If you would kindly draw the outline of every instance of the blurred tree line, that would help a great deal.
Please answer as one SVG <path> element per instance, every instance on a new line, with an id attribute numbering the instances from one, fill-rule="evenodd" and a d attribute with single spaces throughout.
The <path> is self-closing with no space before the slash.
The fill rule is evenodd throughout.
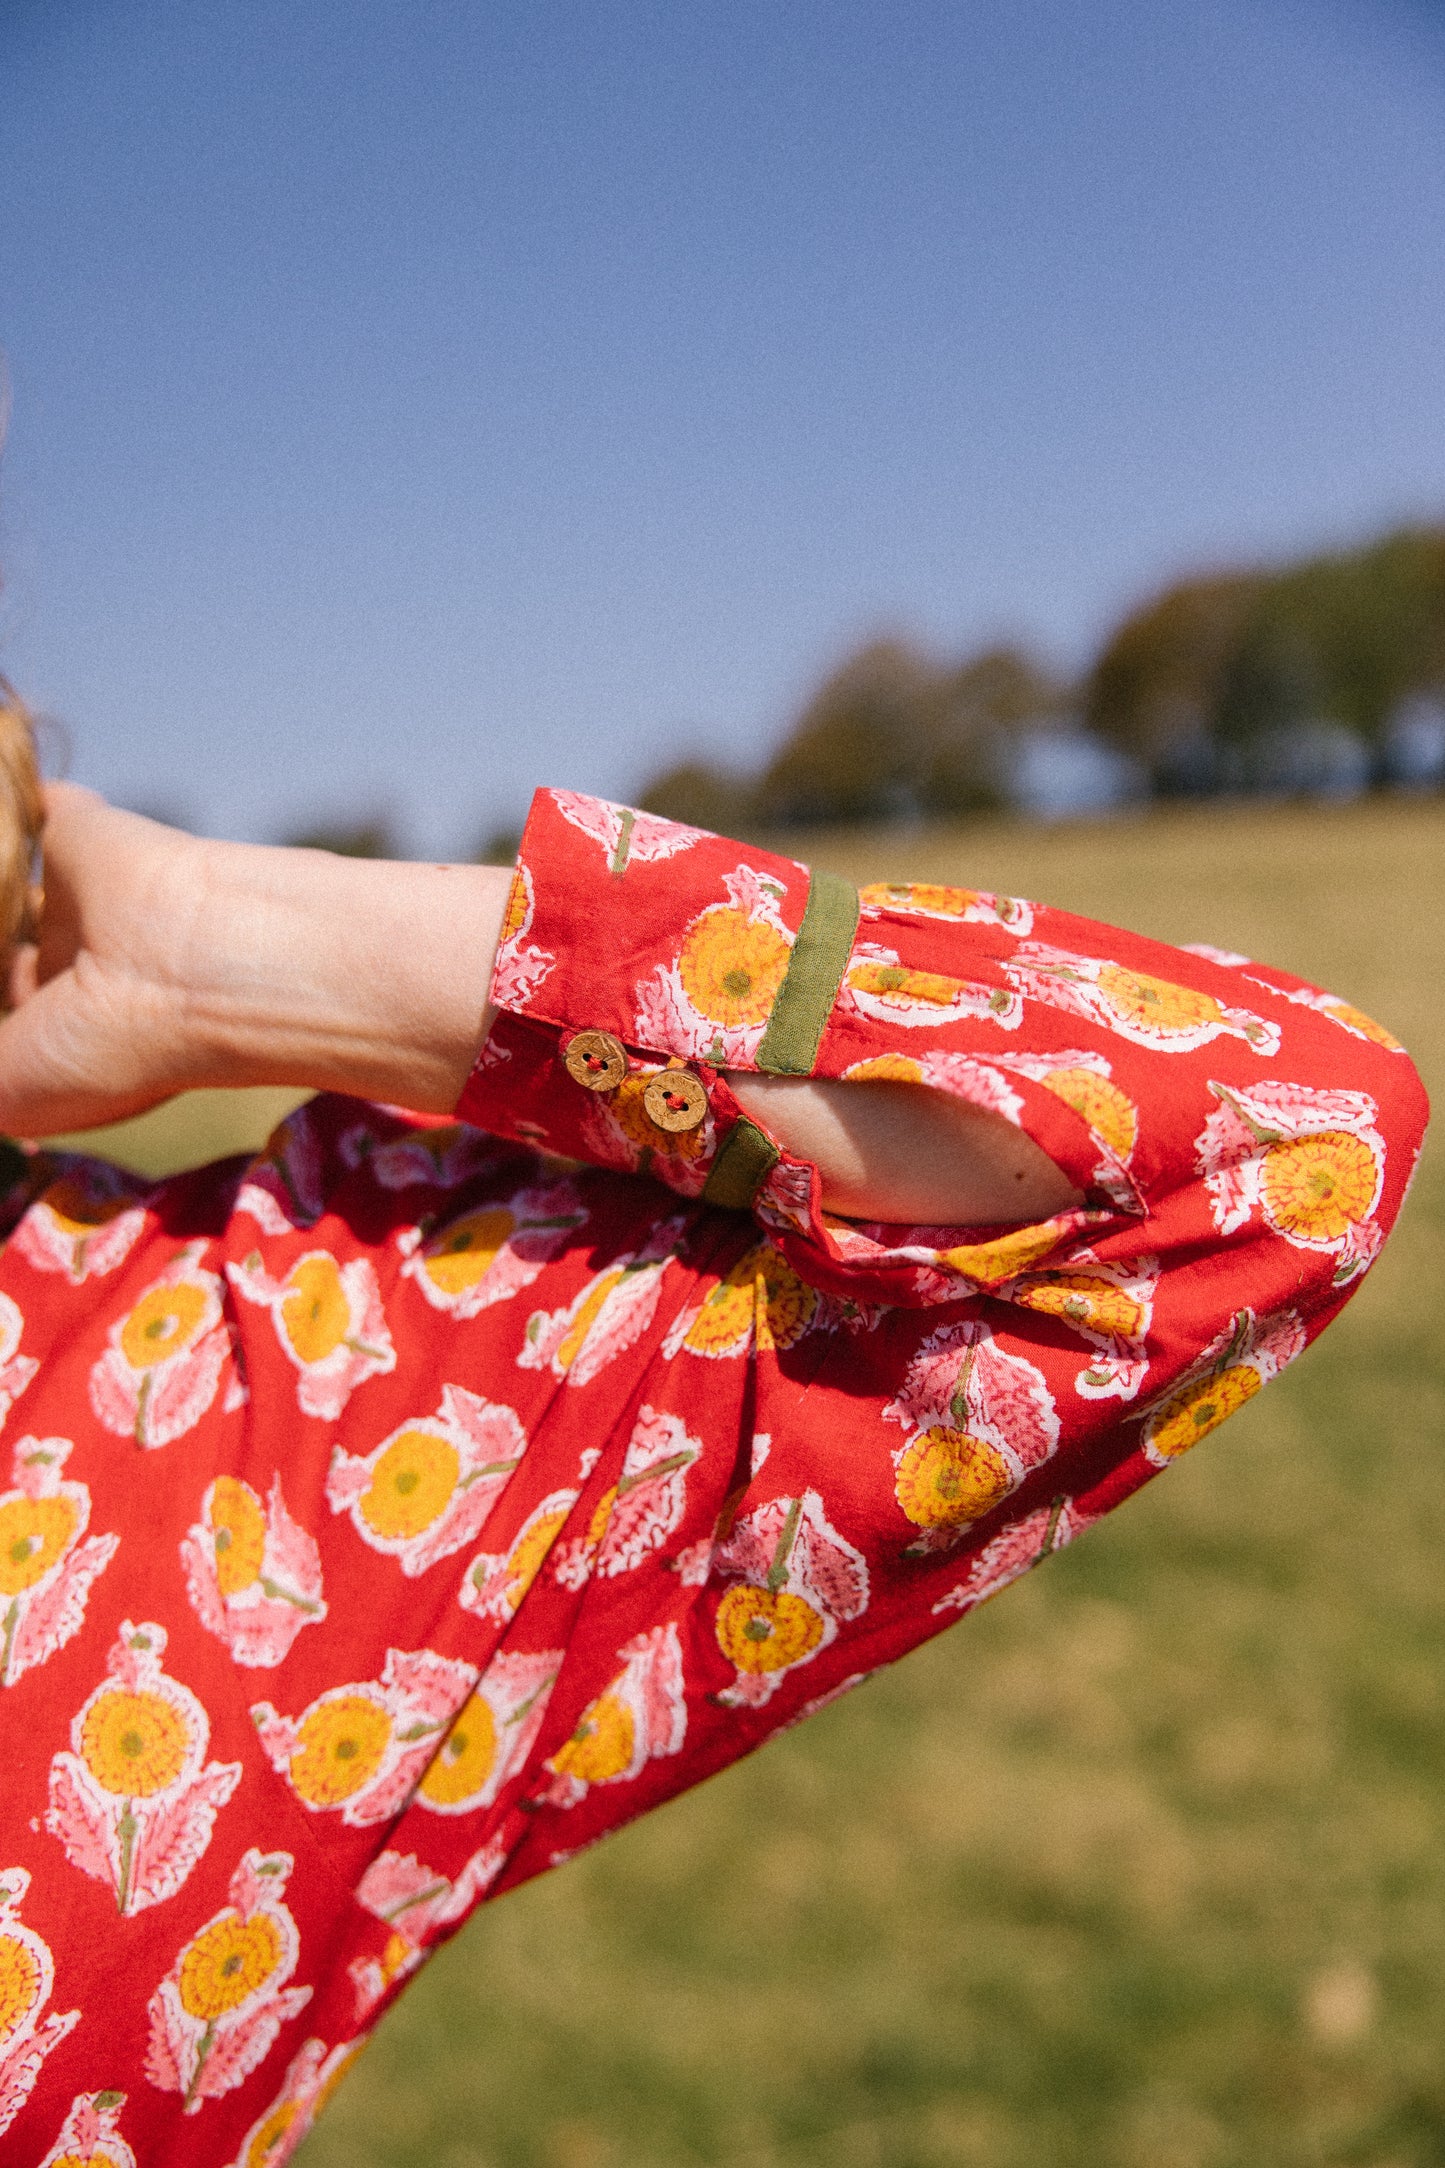
<path id="1" fill-rule="evenodd" d="M 1175 796 L 1240 791 L 1346 796 L 1374 781 L 1445 781 L 1445 528 L 1409 528 L 1354 551 L 1322 555 L 1279 569 L 1215 573 L 1178 582 L 1133 612 L 1112 632 L 1080 684 L 1063 683 L 1021 648 L 993 647 L 959 664 L 940 663 L 903 640 L 875 640 L 845 661 L 820 687 L 762 773 L 746 777 L 700 761 L 675 767 L 653 781 L 639 800 L 651 812 L 722 831 L 966 815 L 1017 804 L 1024 748 L 1088 744 L 1116 756 L 1114 795 Z"/>
<path id="2" fill-rule="evenodd" d="M 902 639 L 873 640 L 843 662 L 816 691 L 766 767 L 750 776 L 697 760 L 668 769 L 638 796 L 646 810 L 731 835 L 821 825 L 967 816 L 1007 808 L 1046 813 L 1099 810 L 1122 799 L 1241 792 L 1348 797 L 1376 782 L 1445 785 L 1445 527 L 1412 527 L 1352 551 L 1321 555 L 1273 570 L 1224 571 L 1180 581 L 1134 611 L 1110 635 L 1080 682 L 1066 683 L 1020 647 L 993 646 L 959 663 L 942 662 Z M 402 855 L 385 813 L 289 839 L 360 856 Z M 483 840 L 477 856 L 496 864 L 515 853 L 517 834 L 502 829 Z"/>

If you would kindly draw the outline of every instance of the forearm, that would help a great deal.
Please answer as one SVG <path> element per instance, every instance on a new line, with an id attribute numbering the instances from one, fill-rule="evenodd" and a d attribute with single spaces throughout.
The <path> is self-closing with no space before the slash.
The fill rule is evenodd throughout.
<path id="1" fill-rule="evenodd" d="M 444 1113 L 454 1108 L 488 1024 L 486 995 L 512 876 L 497 868 L 351 860 L 318 852 L 210 845 L 189 1022 L 206 1081 L 303 1084 Z M 916 1086 L 733 1074 L 728 1077 L 742 1106 L 791 1154 L 820 1166 L 828 1208 L 865 1217 L 989 1221 L 1041 1218 L 1079 1201 L 1077 1191 L 1025 1134 L 997 1116 Z"/>
<path id="2" fill-rule="evenodd" d="M 488 984 L 510 883 L 509 871 L 487 867 L 356 860 L 321 852 L 210 844 L 187 984 L 187 1035 L 206 1083 L 285 1084 L 339 1090 L 434 1113 L 453 1109 L 486 1029 Z"/>

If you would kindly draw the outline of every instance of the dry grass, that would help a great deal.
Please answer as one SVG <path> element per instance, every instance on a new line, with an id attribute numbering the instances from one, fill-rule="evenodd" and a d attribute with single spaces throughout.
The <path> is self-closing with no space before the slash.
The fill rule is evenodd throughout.
<path id="1" fill-rule="evenodd" d="M 475 1920 L 390 2017 L 301 2157 L 305 2168 L 1089 2168 L 1438 2168 L 1445 2163 L 1445 1574 L 1445 1501 L 1438 1468 L 1445 1385 L 1438 1315 L 1445 1264 L 1445 1189 L 1437 1154 L 1371 1284 L 1319 1350 L 1145 1497 L 978 1617 L 749 1764 Z M 858 877 L 944 877 L 1027 892 L 1178 940 L 1208 939 L 1302 969 L 1379 1015 L 1408 1038 L 1437 1094 L 1445 1085 L 1445 807 L 1373 804 L 1343 812 L 1198 812 L 1047 834 L 1009 829 L 820 841 L 814 856 Z"/>

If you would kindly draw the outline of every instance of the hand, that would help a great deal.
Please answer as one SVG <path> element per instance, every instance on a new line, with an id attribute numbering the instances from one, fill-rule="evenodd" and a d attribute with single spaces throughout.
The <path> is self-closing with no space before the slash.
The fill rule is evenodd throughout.
<path id="1" fill-rule="evenodd" d="M 87 791 L 59 783 L 47 791 L 43 914 L 39 947 L 20 950 L 11 973 L 12 1012 L 0 1025 L 0 1130 L 39 1136 L 123 1119 L 189 1087 L 264 1083 L 340 1089 L 442 1113 L 453 1107 L 483 1034 L 486 991 L 510 878 L 503 869 L 348 860 L 322 853 L 202 841 L 108 806 Z"/>

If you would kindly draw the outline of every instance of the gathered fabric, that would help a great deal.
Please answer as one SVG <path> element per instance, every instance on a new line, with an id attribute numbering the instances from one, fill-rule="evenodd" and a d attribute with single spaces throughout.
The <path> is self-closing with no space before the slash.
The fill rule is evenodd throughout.
<path id="1" fill-rule="evenodd" d="M 0 2163 L 276 2168 L 299 2143 L 387 2001 L 474 1909 L 718 1770 L 974 1609 L 1161 1472 L 1297 1357 L 1361 1282 L 1400 1206 L 1425 1127 L 1425 1098 L 1405 1051 L 1359 1010 L 1288 975 L 1218 951 L 1180 951 L 1018 899 L 946 885 L 850 887 L 776 855 L 563 791 L 539 793 L 525 834 L 492 987 L 496 1015 L 453 1121 L 321 1096 L 288 1119 L 260 1155 L 150 1183 L 83 1156 L 15 1153 L 0 1261 Z M 1024 1129 L 1070 1176 L 1084 1204 L 1030 1226 L 903 1226 L 840 1220 L 822 1209 L 819 1176 L 740 1111 L 725 1071 L 905 1081 L 987 1108 Z"/>

